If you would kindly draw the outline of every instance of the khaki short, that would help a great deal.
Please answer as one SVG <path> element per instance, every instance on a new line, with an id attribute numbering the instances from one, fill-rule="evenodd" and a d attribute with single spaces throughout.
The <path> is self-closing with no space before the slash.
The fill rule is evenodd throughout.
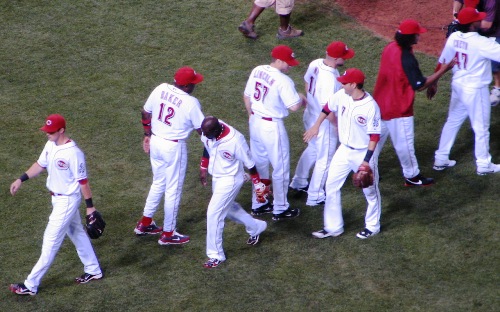
<path id="1" fill-rule="evenodd" d="M 277 14 L 282 15 L 287 15 L 291 13 L 294 6 L 294 0 L 255 0 L 254 2 L 256 6 L 267 8 L 273 6 L 275 6 L 275 10 Z"/>

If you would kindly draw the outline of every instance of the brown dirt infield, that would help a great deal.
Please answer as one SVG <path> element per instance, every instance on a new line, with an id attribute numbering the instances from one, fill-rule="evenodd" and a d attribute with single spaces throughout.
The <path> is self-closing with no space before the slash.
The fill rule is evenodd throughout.
<path id="1" fill-rule="evenodd" d="M 414 0 L 334 0 L 344 13 L 354 18 L 365 27 L 388 40 L 392 40 L 395 32 L 400 22 L 406 19 L 416 19 L 423 27 L 427 28 L 428 32 L 421 35 L 419 43 L 413 48 L 417 51 L 423 52 L 438 57 L 445 42 L 446 26 L 452 21 L 452 0 L 436 0 L 432 1 Z"/>

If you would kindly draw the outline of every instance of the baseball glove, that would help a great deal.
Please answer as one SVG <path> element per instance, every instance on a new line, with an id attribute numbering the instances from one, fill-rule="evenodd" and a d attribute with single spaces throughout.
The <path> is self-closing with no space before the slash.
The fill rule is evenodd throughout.
<path id="1" fill-rule="evenodd" d="M 86 216 L 86 230 L 88 234 L 91 239 L 97 239 L 102 236 L 106 224 L 102 217 L 100 213 L 97 210 Z"/>
<path id="2" fill-rule="evenodd" d="M 268 199 L 269 196 L 271 192 L 270 189 L 271 181 L 268 179 L 260 179 L 262 180 L 258 183 L 254 184 L 254 188 L 258 203 L 265 203 Z"/>
<path id="3" fill-rule="evenodd" d="M 448 38 L 452 33 L 457 31 L 460 30 L 460 23 L 459 25 L 458 21 L 455 20 L 446 26 L 447 28 L 446 34 L 446 38 Z"/>
<path id="4" fill-rule="evenodd" d="M 369 166 L 361 165 L 356 173 L 353 174 L 353 185 L 359 188 L 365 188 L 370 186 L 373 185 L 374 179 L 373 172 L 371 168 Z"/>

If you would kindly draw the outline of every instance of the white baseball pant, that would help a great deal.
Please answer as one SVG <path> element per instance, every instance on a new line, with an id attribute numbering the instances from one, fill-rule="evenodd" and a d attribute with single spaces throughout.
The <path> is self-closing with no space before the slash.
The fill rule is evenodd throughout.
<path id="1" fill-rule="evenodd" d="M 89 238 L 83 226 L 79 210 L 81 199 L 81 193 L 76 193 L 69 196 L 52 196 L 52 201 L 53 209 L 44 233 L 41 256 L 24 283 L 27 288 L 36 292 L 44 275 L 50 267 L 56 255 L 59 250 L 66 235 L 70 238 L 72 242 L 75 246 L 79 257 L 84 266 L 84 272 L 94 275 L 102 273 L 95 253 Z"/>
<path id="2" fill-rule="evenodd" d="M 414 140 L 414 116 L 397 118 L 389 120 L 382 120 L 381 125 L 381 135 L 374 154 L 374 156 L 378 158 L 389 134 L 402 168 L 404 177 L 409 179 L 417 176 L 420 172 L 417 160 L 415 155 Z"/>
<path id="3" fill-rule="evenodd" d="M 223 248 L 223 233 L 226 217 L 237 223 L 245 225 L 246 231 L 249 235 L 255 236 L 261 232 L 264 221 L 255 219 L 242 208 L 241 205 L 234 201 L 240 190 L 244 181 L 243 174 L 238 174 L 235 176 L 229 176 L 216 178 L 212 177 L 212 182 L 213 194 L 207 210 L 207 225 L 206 248 L 206 253 L 209 258 L 215 258 L 222 261 L 226 260 L 225 254 Z"/>
<path id="4" fill-rule="evenodd" d="M 365 156 L 367 149 L 354 150 L 342 144 L 340 144 L 332 159 L 326 184 L 326 198 L 324 212 L 324 229 L 329 232 L 338 235 L 344 232 L 344 222 L 342 213 L 341 196 L 341 191 L 340 191 L 351 171 L 357 172 L 357 171 Z M 381 201 L 381 197 L 378 183 L 379 177 L 376 159 L 372 157 L 370 164 L 374 174 L 374 185 L 362 189 L 368 204 L 365 217 L 365 228 L 375 233 L 380 231 Z"/>
<path id="5" fill-rule="evenodd" d="M 487 86 L 479 89 L 465 87 L 452 84 L 452 91 L 447 121 L 443 127 L 438 150 L 434 153 L 436 161 L 444 162 L 448 161 L 450 152 L 461 126 L 468 116 L 475 136 L 475 155 L 477 168 L 487 168 L 491 162 L 491 156 L 489 152 L 489 144 L 490 134 L 489 130 L 490 124 L 491 106 L 489 100 L 489 91 Z"/>
<path id="6" fill-rule="evenodd" d="M 283 212 L 288 209 L 289 205 L 287 198 L 288 188 L 290 178 L 289 141 L 283 120 L 274 118 L 271 121 L 262 119 L 262 117 L 255 115 L 251 115 L 249 124 L 250 132 L 250 147 L 253 158 L 256 164 L 257 171 L 262 179 L 269 179 L 269 164 L 273 167 L 272 178 L 272 182 L 274 214 L 278 214 Z M 252 202 L 252 208 L 256 209 L 264 204 L 258 203 L 254 192 L 253 191 Z"/>
<path id="7" fill-rule="evenodd" d="M 164 214 L 163 231 L 174 231 L 176 228 L 176 223 L 182 192 L 182 188 L 185 177 L 187 165 L 187 146 L 185 140 L 180 140 L 177 142 L 166 140 L 152 134 L 150 145 L 150 159 L 153 175 L 153 180 L 146 202 L 143 215 L 147 217 L 153 217 L 157 209 L 163 195 L 165 196 L 164 201 Z"/>

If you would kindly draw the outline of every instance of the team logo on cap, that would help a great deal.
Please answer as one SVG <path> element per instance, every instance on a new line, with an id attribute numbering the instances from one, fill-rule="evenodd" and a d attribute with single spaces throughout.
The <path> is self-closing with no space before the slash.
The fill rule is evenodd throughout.
<path id="1" fill-rule="evenodd" d="M 356 117 L 355 115 L 355 119 L 358 124 L 362 126 L 366 126 L 367 122 L 366 118 L 365 117 L 361 115 L 357 115 Z"/>
<path id="2" fill-rule="evenodd" d="M 228 151 L 222 151 L 220 152 L 222 157 L 227 160 L 232 161 L 234 160 L 234 156 Z"/>
<path id="3" fill-rule="evenodd" d="M 47 126 L 49 126 L 53 123 L 52 122 L 51 120 L 47 120 L 46 123 Z"/>
<path id="4" fill-rule="evenodd" d="M 56 159 L 55 164 L 56 162 L 56 167 L 61 170 L 65 170 L 69 169 L 69 164 L 63 159 Z"/>

